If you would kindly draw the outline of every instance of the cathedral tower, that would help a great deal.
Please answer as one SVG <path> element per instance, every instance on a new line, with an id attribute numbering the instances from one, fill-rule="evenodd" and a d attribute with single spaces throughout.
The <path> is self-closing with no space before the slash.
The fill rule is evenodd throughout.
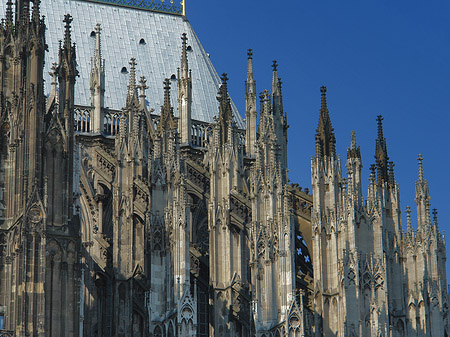
<path id="1" fill-rule="evenodd" d="M 46 47 L 44 22 L 40 15 L 40 1 L 35 1 L 30 9 L 31 1 L 16 1 L 15 16 L 12 11 L 12 1 L 8 1 L 6 19 L 0 28 L 1 70 L 0 102 L 1 114 L 1 153 L 0 160 L 2 193 L 0 202 L 2 207 L 1 243 L 4 247 L 2 256 L 0 300 L 4 308 L 3 315 L 4 329 L 15 331 L 16 336 L 77 335 L 78 327 L 76 323 L 79 308 L 76 304 L 79 299 L 79 222 L 73 206 L 73 131 L 74 88 L 76 75 L 75 48 L 71 41 L 71 15 L 65 17 L 65 33 L 64 40 L 59 49 L 59 63 L 53 68 L 54 86 L 59 82 L 59 93 L 54 92 L 54 104 L 46 104 L 43 85 L 44 56 Z"/>

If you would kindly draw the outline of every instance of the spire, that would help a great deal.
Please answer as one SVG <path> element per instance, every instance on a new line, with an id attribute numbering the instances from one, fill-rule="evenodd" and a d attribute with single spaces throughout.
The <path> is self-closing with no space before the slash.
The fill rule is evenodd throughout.
<path id="1" fill-rule="evenodd" d="M 272 69 L 273 67 L 272 82 L 272 93 L 273 95 L 280 94 L 278 90 L 279 89 L 278 82 L 278 71 L 277 73 L 278 64 L 276 60 L 273 60 Z"/>
<path id="2" fill-rule="evenodd" d="M 428 225 L 430 225 L 431 220 L 431 216 L 430 211 L 431 204 L 429 200 L 427 200 L 425 204 L 425 212 L 426 216 L 425 223 Z"/>
<path id="3" fill-rule="evenodd" d="M 383 118 L 380 114 L 378 117 L 377 115 L 378 131 L 378 137 L 376 141 L 376 152 L 375 156 L 377 168 L 378 184 L 382 184 L 382 182 L 389 182 L 388 169 L 388 161 L 389 159 L 387 153 L 386 140 L 383 134 L 383 126 L 382 124 Z"/>
<path id="4" fill-rule="evenodd" d="M 356 134 L 354 130 L 352 130 L 351 137 L 351 150 L 356 150 Z"/>
<path id="5" fill-rule="evenodd" d="M 192 76 L 188 66 L 187 45 L 188 38 L 184 32 L 181 37 L 182 41 L 181 70 L 178 70 L 177 95 L 179 118 L 179 126 L 178 130 L 180 135 L 180 140 L 182 144 L 192 144 L 191 136 L 192 132 L 191 128 L 191 117 L 192 95 Z"/>
<path id="6" fill-rule="evenodd" d="M 226 73 L 223 73 L 221 78 L 222 80 L 222 84 L 220 87 L 217 99 L 219 102 L 219 120 L 221 132 L 221 139 L 223 145 L 228 141 L 228 130 L 231 126 L 232 120 L 232 110 L 230 102 L 230 99 L 228 95 L 227 83 L 228 79 Z"/>
<path id="7" fill-rule="evenodd" d="M 65 24 L 65 30 L 64 43 L 64 47 L 66 47 L 68 51 L 69 50 L 71 49 L 71 24 L 73 20 L 73 19 L 70 14 L 66 14 L 63 21 Z"/>
<path id="8" fill-rule="evenodd" d="M 136 70 L 135 72 L 136 64 L 136 59 L 132 57 L 129 63 L 130 65 L 130 75 L 128 89 L 128 93 L 127 102 L 134 97 L 137 97 L 136 82 Z"/>
<path id="9" fill-rule="evenodd" d="M 360 149 L 359 145 L 357 148 L 356 141 L 356 135 L 355 131 L 352 131 L 351 138 L 351 143 L 350 147 L 347 151 L 347 158 L 348 160 L 352 158 L 362 159 L 361 158 Z"/>
<path id="10" fill-rule="evenodd" d="M 160 132 L 170 130 L 176 129 L 176 122 L 173 115 L 173 109 L 171 105 L 170 92 L 170 81 L 167 77 L 164 82 L 164 104 L 161 108 L 161 112 L 160 121 L 158 125 L 158 129 Z"/>
<path id="11" fill-rule="evenodd" d="M 8 0 L 6 6 L 6 26 L 11 26 L 13 23 L 13 10 L 12 8 L 13 4 L 12 0 Z"/>
<path id="12" fill-rule="evenodd" d="M 425 181 L 424 177 L 423 164 L 423 158 L 421 154 L 419 154 L 418 157 L 419 168 L 418 169 L 419 174 L 418 175 L 418 179 L 419 183 L 423 183 Z"/>
<path id="13" fill-rule="evenodd" d="M 316 156 L 321 158 L 325 157 L 336 157 L 335 145 L 336 141 L 329 114 L 328 107 L 327 109 L 326 92 L 327 90 L 325 86 L 321 86 L 321 106 L 319 122 L 316 135 Z"/>
<path id="14" fill-rule="evenodd" d="M 171 108 L 170 95 L 170 81 L 167 77 L 164 82 L 164 108 L 166 109 Z"/>
<path id="15" fill-rule="evenodd" d="M 438 212 L 436 208 L 434 208 L 432 212 L 433 216 L 433 224 L 435 228 L 438 228 Z"/>
<path id="16" fill-rule="evenodd" d="M 256 92 L 256 91 L 253 72 L 253 54 L 252 49 L 248 49 L 247 55 L 248 57 L 248 69 L 247 73 L 246 90 L 246 94 L 252 94 Z"/>
<path id="17" fill-rule="evenodd" d="M 149 88 L 146 84 L 146 80 L 144 76 L 143 75 L 140 79 L 139 84 L 140 84 L 138 87 L 140 91 L 139 97 L 140 99 L 140 104 L 144 106 L 146 106 L 145 98 L 146 98 L 145 90 Z"/>
<path id="18" fill-rule="evenodd" d="M 411 219 L 411 207 L 409 206 L 406 207 L 407 223 L 407 231 L 408 233 L 412 233 L 413 231 Z"/>
<path id="19" fill-rule="evenodd" d="M 369 179 L 372 185 L 373 183 L 374 185 L 376 178 L 376 166 L 375 164 L 371 164 L 370 169 L 371 173 L 370 174 Z"/>
<path id="20" fill-rule="evenodd" d="M 187 41 L 188 39 L 186 33 L 183 33 L 181 38 L 182 40 L 182 48 L 181 67 L 181 76 L 185 78 L 189 77 L 188 76 L 188 67 L 187 48 Z"/>
<path id="21" fill-rule="evenodd" d="M 93 64 L 98 70 L 102 70 L 103 71 L 102 59 L 101 46 L 101 26 L 98 22 L 95 28 L 96 41 L 94 53 L 94 64 Z"/>
<path id="22" fill-rule="evenodd" d="M 395 182 L 395 180 L 394 169 L 395 165 L 393 161 L 389 161 L 388 163 L 389 171 L 389 182 L 390 186 L 394 186 Z"/>
<path id="23" fill-rule="evenodd" d="M 57 63 L 53 63 L 51 69 L 49 73 L 52 79 L 51 84 L 51 88 L 48 100 L 47 101 L 47 110 L 48 110 L 55 99 L 56 101 L 58 97 L 57 93 L 57 89 L 58 79 L 57 80 L 58 74 L 58 65 Z"/>
<path id="24" fill-rule="evenodd" d="M 102 61 L 101 44 L 101 27 L 98 23 L 95 28 L 96 41 L 95 46 L 93 59 L 91 59 L 90 88 L 91 92 L 91 104 L 94 108 L 94 112 L 91 125 L 92 125 L 92 131 L 98 133 L 103 132 L 104 127 L 103 123 L 104 119 L 104 100 L 105 84 L 104 61 Z"/>
<path id="25" fill-rule="evenodd" d="M 252 49 L 248 49 L 247 55 L 248 57 L 248 62 L 247 79 L 245 83 L 245 102 L 246 134 L 246 153 L 251 157 L 255 156 L 255 148 L 257 136 L 257 110 L 256 103 L 257 105 L 256 84 L 253 75 L 253 54 Z"/>
<path id="26" fill-rule="evenodd" d="M 39 23 L 40 21 L 40 0 L 34 0 L 33 7 L 32 15 L 32 19 L 35 23 Z"/>
<path id="27" fill-rule="evenodd" d="M 423 158 L 420 153 L 418 156 L 418 181 L 416 181 L 415 199 L 417 206 L 417 220 L 419 226 L 426 223 L 430 220 L 429 213 L 427 217 L 427 207 L 429 212 L 429 204 L 431 199 L 429 190 L 428 181 L 424 177 L 423 162 Z"/>

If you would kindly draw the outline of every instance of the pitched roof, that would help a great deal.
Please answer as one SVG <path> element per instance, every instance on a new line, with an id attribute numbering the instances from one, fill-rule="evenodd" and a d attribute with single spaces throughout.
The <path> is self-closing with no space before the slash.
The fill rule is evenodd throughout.
<path id="1" fill-rule="evenodd" d="M 159 113 L 164 97 L 164 79 L 177 75 L 177 68 L 180 67 L 182 34 L 187 32 L 188 44 L 192 49 L 188 53 L 189 66 L 192 71 L 192 119 L 213 123 L 213 117 L 218 115 L 218 103 L 216 97 L 221 81 L 208 56 L 187 19 L 183 16 L 101 3 L 96 3 L 79 0 L 42 0 L 41 12 L 45 17 L 47 28 L 46 40 L 50 50 L 46 55 L 44 74 L 46 78 L 46 93 L 49 93 L 51 80 L 48 74 L 53 62 L 57 61 L 58 41 L 63 38 L 63 18 L 66 13 L 73 15 L 72 38 L 76 45 L 78 70 L 80 75 L 75 86 L 75 105 L 90 106 L 90 84 L 89 80 L 91 60 L 94 54 L 95 38 L 90 36 L 97 23 L 101 23 L 102 33 L 102 55 L 105 60 L 105 106 L 111 109 L 118 110 L 125 106 L 128 80 L 128 73 L 122 73 L 123 66 L 129 71 L 129 62 L 132 57 L 136 58 L 136 75 L 146 77 L 149 88 L 146 93 L 149 106 Z M 238 128 L 244 128 L 245 124 L 234 103 L 231 103 Z M 172 85 L 172 104 L 175 116 L 178 116 L 177 105 L 176 85 Z M 0 4 L 1 13 L 5 12 L 4 4 Z"/>

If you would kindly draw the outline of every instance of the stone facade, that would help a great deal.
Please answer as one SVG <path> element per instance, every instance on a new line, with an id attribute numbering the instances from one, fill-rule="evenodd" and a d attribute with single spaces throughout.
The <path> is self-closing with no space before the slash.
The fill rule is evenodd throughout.
<path id="1" fill-rule="evenodd" d="M 418 230 L 413 230 L 408 216 L 408 232 L 401 231 L 398 190 L 388 158 L 380 121 L 377 145 L 377 164 L 371 178 L 368 202 L 363 202 L 360 177 L 361 159 L 354 137 L 348 155 L 349 179 L 345 180 L 334 149 L 334 138 L 323 89 L 321 116 L 317 136 L 317 153 L 312 166 L 314 198 L 297 185 L 289 185 L 287 161 L 287 123 L 277 62 L 273 64 L 272 88 L 258 95 L 253 77 L 253 54 L 249 49 L 247 79 L 245 89 L 246 129 L 238 128 L 228 92 L 226 74 L 222 74 L 215 123 L 192 120 L 193 85 L 188 42 L 191 37 L 181 34 L 179 71 L 163 82 L 163 103 L 158 114 L 147 106 L 148 80 L 137 75 L 137 59 L 130 59 L 128 88 L 123 93 L 124 109 L 117 111 L 105 107 L 105 61 L 102 57 L 102 28 L 98 24 L 90 35 L 95 39 L 90 66 L 90 107 L 76 105 L 74 90 L 78 73 L 76 51 L 71 35 L 72 16 L 66 15 L 58 62 L 52 65 L 50 93 L 44 96 L 45 23 L 40 15 L 40 1 L 7 0 L 6 17 L 0 27 L 0 336 L 141 336 L 255 336 L 260 337 L 311 336 L 448 336 L 447 297 L 445 270 L 445 244 L 435 222 L 430 221 L 429 192 L 421 161 L 416 196 L 419 211 Z M 176 80 L 177 119 L 171 102 Z"/>
<path id="2" fill-rule="evenodd" d="M 399 187 L 395 181 L 393 161 L 389 161 L 382 125 L 382 117 L 378 115 L 378 136 L 376 140 L 376 163 L 372 165 L 367 200 L 363 199 L 361 176 L 362 163 L 360 149 L 356 144 L 356 135 L 352 134 L 350 147 L 347 151 L 347 178 L 343 177 L 340 159 L 336 155 L 334 134 L 326 102 L 326 88 L 322 87 L 322 105 L 316 137 L 316 156 L 312 161 L 313 204 L 312 227 L 314 279 L 315 336 L 448 336 L 448 295 L 445 264 L 446 258 L 445 240 L 438 228 L 436 213 L 433 222 L 430 216 L 430 193 L 423 172 L 422 157 L 419 155 L 419 177 L 416 183 L 417 230 L 412 229 L 409 206 L 407 210 L 407 231 L 402 230 Z"/>

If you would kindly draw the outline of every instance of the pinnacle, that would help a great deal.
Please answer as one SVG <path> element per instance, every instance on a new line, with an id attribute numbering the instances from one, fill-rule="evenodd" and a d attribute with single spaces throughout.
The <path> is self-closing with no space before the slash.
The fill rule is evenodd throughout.
<path id="1" fill-rule="evenodd" d="M 336 156 L 335 147 L 335 139 L 334 130 L 332 126 L 327 106 L 326 97 L 326 92 L 327 90 L 325 86 L 320 87 L 321 93 L 321 107 L 319 120 L 319 124 L 317 129 L 316 140 L 316 155 L 321 157 L 325 156 L 329 157 Z"/>
<path id="2" fill-rule="evenodd" d="M 352 130 L 351 137 L 351 150 L 356 150 L 356 134 L 354 130 Z"/>
<path id="3" fill-rule="evenodd" d="M 65 32 L 64 45 L 68 48 L 70 47 L 71 43 L 71 24 L 73 20 L 72 16 L 70 14 L 66 14 L 63 21 L 65 24 Z"/>
<path id="4" fill-rule="evenodd" d="M 166 107 L 170 107 L 170 80 L 167 78 L 166 78 L 163 83 L 164 83 L 164 106 Z"/>
<path id="5" fill-rule="evenodd" d="M 278 65 L 276 60 L 273 60 L 273 64 L 272 65 L 274 73 L 275 71 L 276 73 L 277 69 Z"/>
<path id="6" fill-rule="evenodd" d="M 411 207 L 409 206 L 407 206 L 406 209 L 407 222 L 407 226 L 408 232 L 411 232 L 412 230 L 411 213 L 412 211 L 411 212 Z"/>
<path id="7" fill-rule="evenodd" d="M 141 76 L 139 83 L 140 85 L 138 87 L 140 90 L 140 97 L 146 98 L 145 91 L 145 90 L 149 88 L 146 84 L 146 78 L 143 76 Z"/>
<path id="8" fill-rule="evenodd" d="M 323 112 L 328 111 L 327 107 L 327 103 L 326 94 L 327 90 L 326 86 L 323 86 L 320 88 L 321 92 L 321 112 Z"/>
<path id="9" fill-rule="evenodd" d="M 419 182 L 423 182 L 424 180 L 423 162 L 423 158 L 422 154 L 419 154 L 417 159 L 419 164 Z"/>
<path id="10" fill-rule="evenodd" d="M 183 33 L 181 38 L 182 40 L 182 51 L 181 64 L 182 76 L 187 77 L 188 69 L 187 49 L 187 39 L 188 41 L 187 34 L 185 33 Z"/>
<path id="11" fill-rule="evenodd" d="M 433 224 L 436 228 L 438 225 L 438 212 L 436 208 L 434 208 L 432 212 L 433 216 Z"/>
<path id="12" fill-rule="evenodd" d="M 252 49 L 248 49 L 247 56 L 248 54 L 248 59 L 252 59 L 253 57 L 253 53 Z"/>
<path id="13" fill-rule="evenodd" d="M 136 64 L 136 59 L 132 57 L 129 63 L 130 65 L 130 75 L 128 89 L 128 95 L 129 97 L 133 97 L 136 93 L 136 74 L 135 70 Z"/>

